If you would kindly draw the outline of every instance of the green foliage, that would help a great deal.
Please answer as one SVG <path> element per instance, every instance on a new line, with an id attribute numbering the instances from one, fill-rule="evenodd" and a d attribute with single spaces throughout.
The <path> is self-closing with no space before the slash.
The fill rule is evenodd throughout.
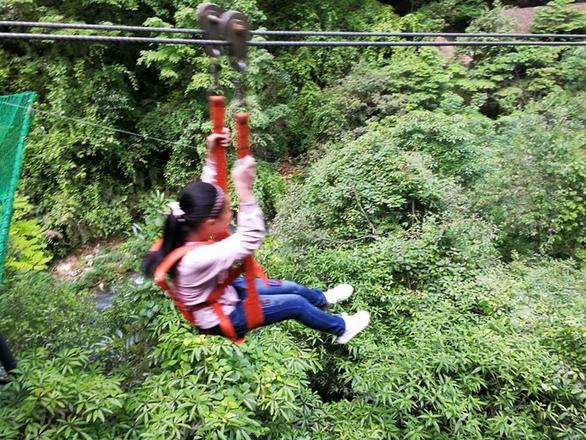
<path id="1" fill-rule="evenodd" d="M 124 395 L 119 378 L 106 377 L 91 363 L 89 353 L 79 349 L 65 349 L 56 356 L 50 356 L 46 350 L 39 349 L 22 359 L 15 380 L 4 389 L 0 402 L 0 412 L 4 415 L 0 419 L 0 433 L 6 440 L 21 438 L 60 439 L 74 439 L 111 438 L 103 436 L 102 427 L 115 421 L 115 416 L 124 403 Z"/>
<path id="2" fill-rule="evenodd" d="M 322 353 L 321 364 L 336 366 L 332 370 L 324 369 L 320 382 L 335 398 L 310 415 L 303 426 L 291 427 L 286 438 L 293 438 L 301 432 L 307 438 L 320 438 L 316 432 L 329 433 L 322 438 L 356 438 L 372 434 L 374 438 L 494 438 L 501 435 L 517 438 L 580 438 L 584 432 L 584 353 L 579 344 L 583 337 L 584 313 L 584 276 L 569 264 L 548 261 L 537 265 L 518 261 L 509 267 L 499 265 L 495 258 L 487 259 L 481 268 L 475 267 L 487 250 L 468 256 L 469 267 L 460 264 L 479 232 L 464 228 L 453 236 L 459 240 L 468 232 L 468 243 L 459 248 L 443 240 L 432 242 L 437 229 L 426 227 L 429 232 L 405 234 L 401 247 L 395 237 L 371 244 L 326 250 L 318 246 L 303 249 L 275 248 L 265 249 L 264 261 L 277 275 L 316 284 L 318 279 L 330 284 L 351 280 L 357 288 L 352 309 L 368 308 L 375 317 L 370 327 L 350 350 L 322 349 L 320 340 L 314 340 L 314 347 Z M 310 331 L 303 330 L 300 336 L 311 339 Z"/>
<path id="3" fill-rule="evenodd" d="M 181 46 L 138 47 L 79 43 L 30 44 L 11 42 L 0 47 L 0 92 L 35 88 L 41 100 L 29 141 L 22 188 L 34 210 L 17 198 L 17 241 L 43 263 L 42 231 L 65 234 L 56 251 L 104 236 L 134 236 L 91 257 L 90 270 L 69 284 L 55 280 L 48 272 L 11 274 L 0 292 L 0 330 L 18 354 L 19 368 L 0 395 L 0 437 L 8 439 L 345 439 L 583 439 L 586 435 L 586 304 L 583 266 L 585 221 L 584 100 L 586 50 L 582 48 L 477 48 L 456 53 L 471 56 L 467 65 L 443 60 L 434 49 L 251 48 L 245 82 L 255 155 L 259 158 L 255 192 L 273 231 L 257 255 L 270 275 L 325 289 L 340 282 L 352 282 L 356 291 L 344 311 L 367 309 L 373 314 L 370 326 L 347 346 L 332 345 L 332 338 L 290 321 L 252 332 L 242 347 L 217 337 L 199 335 L 178 314 L 166 295 L 139 274 L 140 260 L 161 229 L 168 202 L 185 183 L 198 175 L 209 126 L 206 97 L 209 61 L 200 48 Z M 500 4 L 474 0 L 411 2 L 411 12 L 399 18 L 391 7 L 373 0 L 303 1 L 228 0 L 222 6 L 247 12 L 254 28 L 377 31 L 512 31 Z M 87 0 L 78 3 L 17 0 L 0 7 L 0 18 L 196 27 L 195 3 L 179 1 Z M 538 13 L 535 28 L 545 32 L 580 32 L 579 12 L 556 1 Z M 237 109 L 232 100 L 233 74 L 224 59 L 220 81 L 229 102 L 227 121 Z M 302 170 L 288 187 L 279 172 L 281 161 Z M 100 312 L 93 309 L 95 294 L 113 295 L 113 304 Z M 139 138 L 106 129 L 102 125 L 139 133 Z"/>
<path id="4" fill-rule="evenodd" d="M 458 80 L 458 85 L 476 106 L 482 107 L 486 114 L 493 116 L 504 112 L 508 113 L 523 107 L 528 103 L 542 98 L 553 91 L 557 91 L 565 87 L 580 90 L 580 86 L 583 82 L 580 76 L 574 73 L 584 61 L 584 51 L 580 48 L 558 47 L 546 48 L 524 47 L 501 47 L 485 48 L 479 47 L 467 49 L 464 53 L 472 57 L 473 68 L 468 71 L 463 79 Z M 466 32 L 511 32 L 513 28 L 510 20 L 502 16 L 502 9 L 497 5 L 494 9 L 473 21 Z M 548 32 L 558 32 L 552 29 Z"/>
<path id="5" fill-rule="evenodd" d="M 355 66 L 352 71 L 335 85 L 324 92 L 320 92 L 315 87 L 307 86 L 300 96 L 299 101 L 303 108 L 310 112 L 310 131 L 305 133 L 307 143 L 328 140 L 338 141 L 342 132 L 362 127 L 366 124 L 389 115 L 401 115 L 416 109 L 434 110 L 451 88 L 449 75 L 441 69 L 441 60 L 435 51 L 426 51 L 416 52 L 409 49 L 395 51 L 389 60 L 385 60 L 385 66 L 381 68 L 372 63 L 361 63 Z"/>
<path id="6" fill-rule="evenodd" d="M 546 6 L 536 11 L 535 18 L 532 26 L 531 31 L 535 33 L 582 33 L 586 32 L 586 11 L 573 6 L 577 3 L 572 0 L 552 0 Z"/>
<path id="7" fill-rule="evenodd" d="M 8 271 L 39 271 L 45 269 L 51 258 L 47 251 L 47 245 L 46 241 L 43 237 L 43 230 L 37 219 L 29 217 L 33 207 L 28 201 L 28 197 L 16 196 L 14 203 L 14 210 L 12 222 L 9 235 L 9 247 L 5 269 Z"/>
<path id="8" fill-rule="evenodd" d="M 79 292 L 67 284 L 53 280 L 49 273 L 28 272 L 15 275 L 6 280 L 0 291 L 0 328 L 4 336 L 9 340 L 14 351 L 20 353 L 35 347 L 44 347 L 53 352 L 68 347 L 78 347 L 91 343 L 99 332 L 98 315 L 93 309 L 90 296 L 85 292 Z"/>
<path id="9" fill-rule="evenodd" d="M 95 233 L 106 236 L 121 232 L 130 223 L 130 214 L 127 207 L 129 178 L 136 178 L 138 171 L 135 160 L 142 154 L 126 147 L 114 133 L 99 127 L 119 120 L 131 109 L 127 92 L 132 86 L 132 74 L 120 65 L 106 66 L 98 73 L 88 67 L 89 61 L 79 61 L 70 66 L 58 59 L 46 65 L 39 61 L 32 62 L 39 75 L 47 75 L 46 92 L 51 104 L 41 105 L 41 109 L 52 113 L 40 113 L 37 117 L 37 126 L 31 131 L 21 186 L 26 193 L 31 195 L 31 203 L 45 214 L 44 223 L 50 228 L 65 232 L 70 243 L 88 240 Z M 58 112 L 67 114 L 65 118 L 52 115 Z M 87 122 L 81 123 L 75 117 L 84 117 Z M 79 101 L 87 104 L 80 106 Z"/>
<path id="10" fill-rule="evenodd" d="M 491 121 L 477 113 L 461 109 L 463 112 L 455 112 L 448 114 L 426 111 L 414 111 L 399 117 L 392 117 L 384 120 L 383 124 L 390 127 L 390 136 L 401 150 L 412 151 L 420 151 L 429 154 L 434 160 L 429 164 L 433 171 L 443 176 L 452 178 L 460 182 L 467 184 L 475 180 L 481 172 L 479 161 L 488 147 L 489 139 L 493 128 Z M 444 101 L 444 109 L 451 105 Z"/>
<path id="11" fill-rule="evenodd" d="M 506 9 L 501 3 L 503 2 L 496 0 L 492 8 L 488 10 L 484 10 L 482 14 L 478 15 L 474 18 L 466 29 L 466 32 L 475 33 L 483 32 L 490 33 L 505 33 L 514 31 L 515 24 L 512 18 L 506 16 L 504 13 Z M 490 50 L 492 49 L 486 48 L 484 50 Z"/>
<path id="12" fill-rule="evenodd" d="M 513 249 L 523 252 L 534 251 L 560 256 L 571 256 L 586 243 L 584 233 L 586 225 L 585 195 L 586 189 L 586 163 L 583 149 L 586 142 L 584 126 L 584 100 L 582 95 L 572 98 L 558 94 L 550 96 L 533 110 L 501 119 L 491 152 L 486 161 L 486 174 L 474 189 L 476 204 L 491 220 L 500 226 L 501 243 L 508 254 Z"/>
<path id="13" fill-rule="evenodd" d="M 464 181 L 472 179 L 479 172 L 473 159 L 479 156 L 479 149 L 483 142 L 479 128 L 484 124 L 484 130 L 491 126 L 479 117 L 470 120 L 457 116 L 436 115 L 426 112 L 413 112 L 399 118 L 390 118 L 384 122 L 388 127 L 380 126 L 346 145 L 339 145 L 331 149 L 311 170 L 303 186 L 291 191 L 276 222 L 276 231 L 287 240 L 336 242 L 340 240 L 359 240 L 381 236 L 430 213 L 452 210 L 454 215 L 464 214 L 469 205 L 453 178 Z M 473 124 L 477 135 L 469 133 Z"/>
<path id="14" fill-rule="evenodd" d="M 424 2 L 420 1 L 414 2 L 414 6 L 418 7 L 418 10 L 414 13 L 424 17 L 430 17 L 441 22 L 443 27 L 448 26 L 460 27 L 464 26 L 472 20 L 483 14 L 487 8 L 487 2 L 484 0 L 438 0 L 440 1 Z"/>
<path id="15" fill-rule="evenodd" d="M 139 240 L 145 244 L 152 243 L 159 238 L 164 225 L 165 215 L 169 212 L 169 208 L 168 204 L 173 200 L 161 192 L 156 191 L 143 197 L 141 201 L 141 215 L 142 223 L 133 223 L 133 230 L 134 234 Z"/>
<path id="16" fill-rule="evenodd" d="M 275 217 L 286 192 L 287 187 L 284 179 L 278 173 L 274 166 L 265 162 L 259 162 L 257 166 L 257 176 L 254 187 L 254 192 L 266 218 L 270 220 Z"/>

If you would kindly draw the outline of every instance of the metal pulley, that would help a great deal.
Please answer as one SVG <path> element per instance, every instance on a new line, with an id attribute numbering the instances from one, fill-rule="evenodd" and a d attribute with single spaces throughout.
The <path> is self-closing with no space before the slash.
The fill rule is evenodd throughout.
<path id="1" fill-rule="evenodd" d="M 220 23 L 221 33 L 224 39 L 228 41 L 229 45 L 227 51 L 230 56 L 232 67 L 241 73 L 245 71 L 246 67 L 247 43 L 251 38 L 247 18 L 245 15 L 237 11 L 228 11 L 221 15 Z"/>
<path id="2" fill-rule="evenodd" d="M 217 5 L 209 3 L 203 3 L 198 6 L 197 11 L 199 24 L 206 38 L 213 40 L 222 40 L 221 27 L 221 17 L 224 12 L 222 8 Z M 208 96 L 217 95 L 221 93 L 220 81 L 219 76 L 221 67 L 219 61 L 214 61 L 209 66 L 209 71 L 213 79 L 213 84 L 207 91 Z M 219 45 L 217 46 L 205 45 L 204 49 L 207 55 L 213 58 L 219 58 L 223 53 L 223 46 Z"/>
<path id="3" fill-rule="evenodd" d="M 222 36 L 220 24 L 221 24 L 221 18 L 224 11 L 220 6 L 209 3 L 203 3 L 198 6 L 197 11 L 199 24 L 203 31 L 203 32 L 207 39 L 214 40 L 222 40 Z M 214 46 L 206 45 L 204 48 L 206 54 L 212 57 L 218 57 L 222 55 L 223 49 L 222 45 Z"/>

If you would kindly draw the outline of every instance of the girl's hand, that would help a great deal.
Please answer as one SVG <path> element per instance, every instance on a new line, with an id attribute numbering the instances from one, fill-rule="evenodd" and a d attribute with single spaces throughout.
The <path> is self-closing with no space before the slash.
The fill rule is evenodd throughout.
<path id="1" fill-rule="evenodd" d="M 255 199 L 252 190 L 253 185 L 256 175 L 256 160 L 251 156 L 246 156 L 236 162 L 232 171 L 232 175 L 235 191 L 241 203 L 246 203 L 253 202 Z"/>
<path id="2" fill-rule="evenodd" d="M 231 140 L 231 133 L 228 128 L 224 128 L 222 133 L 216 133 L 212 134 L 207 137 L 207 157 L 212 160 L 214 159 L 214 155 L 217 148 L 228 148 L 230 144 Z"/>

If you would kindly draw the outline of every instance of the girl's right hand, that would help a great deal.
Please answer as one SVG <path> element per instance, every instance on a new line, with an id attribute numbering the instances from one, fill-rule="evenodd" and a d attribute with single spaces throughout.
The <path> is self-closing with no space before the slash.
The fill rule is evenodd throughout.
<path id="1" fill-rule="evenodd" d="M 228 148 L 230 144 L 231 138 L 231 133 L 228 128 L 224 128 L 222 133 L 213 133 L 207 137 L 207 155 L 209 159 L 213 160 L 216 147 L 217 148 Z"/>

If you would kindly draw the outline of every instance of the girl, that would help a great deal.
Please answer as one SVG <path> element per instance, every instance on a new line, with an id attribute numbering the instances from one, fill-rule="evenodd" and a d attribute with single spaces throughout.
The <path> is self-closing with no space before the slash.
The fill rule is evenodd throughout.
<path id="1" fill-rule="evenodd" d="M 263 215 L 255 199 L 252 189 L 256 174 L 256 163 L 252 157 L 248 156 L 237 162 L 232 172 L 232 178 L 239 205 L 236 233 L 226 238 L 208 245 L 195 248 L 186 254 L 171 271 L 176 294 L 184 304 L 191 306 L 204 302 L 217 285 L 226 278 L 228 269 L 236 262 L 253 253 L 261 244 L 265 233 Z M 227 196 L 216 184 L 216 166 L 213 159 L 215 148 L 226 148 L 230 139 L 230 132 L 226 130 L 221 134 L 213 134 L 207 138 L 207 156 L 200 181 L 190 182 L 179 194 L 178 201 L 171 204 L 172 212 L 168 215 L 164 228 L 163 244 L 159 250 L 147 254 L 143 263 L 144 272 L 150 277 L 164 257 L 173 250 L 185 244 L 208 241 L 221 234 L 229 227 L 232 218 L 231 203 Z M 352 285 L 343 284 L 324 292 L 320 290 L 307 288 L 290 281 L 270 280 L 268 287 L 258 279 L 256 285 L 264 316 L 264 326 L 293 318 L 311 328 L 335 335 L 338 343 L 346 343 L 368 325 L 370 316 L 365 310 L 352 315 L 335 315 L 327 313 L 321 309 L 347 299 L 353 291 Z M 240 277 L 226 287 L 218 302 L 232 323 L 237 334 L 240 338 L 248 331 L 242 301 L 246 293 L 246 281 Z M 193 312 L 196 324 L 202 333 L 222 335 L 218 318 L 211 307 L 205 307 Z"/>

